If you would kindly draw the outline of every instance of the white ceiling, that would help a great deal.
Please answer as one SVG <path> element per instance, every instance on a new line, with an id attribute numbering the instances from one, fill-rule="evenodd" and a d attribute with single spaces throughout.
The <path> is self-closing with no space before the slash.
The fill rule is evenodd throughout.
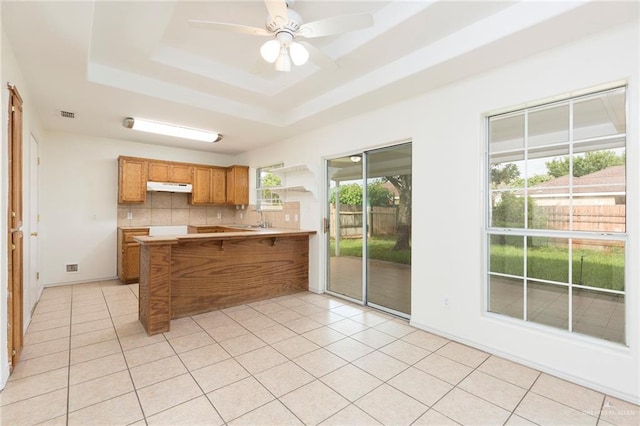
<path id="1" fill-rule="evenodd" d="M 263 27 L 267 12 L 263 1 L 47 1 L 2 1 L 1 5 L 3 31 L 7 35 L 31 94 L 32 104 L 46 129 L 229 154 L 237 154 L 392 103 L 634 19 L 638 19 L 638 2 L 548 1 L 352 1 L 297 0 L 293 6 L 306 22 L 345 14 L 370 13 L 374 19 L 373 27 L 341 35 L 307 40 L 340 64 L 337 70 L 320 69 L 310 62 L 287 73 L 277 72 L 262 63 L 258 49 L 268 38 L 191 28 L 186 20 L 200 19 Z M 122 120 L 128 115 L 221 132 L 225 137 L 217 144 L 205 144 L 136 132 L 122 127 Z M 76 119 L 61 118 L 60 110 L 75 112 Z"/>

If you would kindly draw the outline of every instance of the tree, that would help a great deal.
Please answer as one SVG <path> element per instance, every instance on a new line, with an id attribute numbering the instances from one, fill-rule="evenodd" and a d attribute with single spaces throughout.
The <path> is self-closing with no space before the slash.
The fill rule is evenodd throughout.
<path id="1" fill-rule="evenodd" d="M 367 185 L 368 197 L 368 203 L 372 206 L 380 206 L 387 207 L 393 204 L 393 193 L 383 186 L 383 181 L 375 181 Z M 339 186 L 339 200 L 341 205 L 352 205 L 361 206 L 363 199 L 362 186 L 356 183 Z M 336 200 L 336 191 L 335 187 L 330 196 L 330 202 L 335 204 Z"/>
<path id="2" fill-rule="evenodd" d="M 504 164 L 492 164 L 490 169 L 491 181 L 495 188 L 501 184 L 510 185 L 515 179 L 519 178 L 520 172 L 517 165 L 512 163 L 508 163 Z"/>
<path id="3" fill-rule="evenodd" d="M 263 171 L 260 176 L 261 182 L 261 190 L 262 194 L 261 197 L 263 201 L 262 203 L 266 204 L 277 205 L 281 204 L 280 196 L 268 188 L 273 187 L 277 187 L 281 186 L 281 178 L 276 174 L 269 171 L 265 172 Z M 265 201 L 270 200 L 272 201 Z"/>
<path id="4" fill-rule="evenodd" d="M 408 174 L 409 175 L 389 176 L 385 177 L 384 179 L 392 184 L 399 194 L 397 233 L 397 238 L 393 250 L 409 250 L 410 246 L 411 228 L 410 229 L 411 219 L 411 213 L 412 209 L 411 205 L 412 175 Z"/>
<path id="5" fill-rule="evenodd" d="M 608 167 L 625 164 L 625 154 L 619 155 L 612 151 L 595 151 L 589 152 L 579 156 L 574 156 L 573 163 L 573 177 L 579 177 L 602 170 Z M 554 159 L 545 163 L 548 171 L 548 174 L 556 178 L 562 176 L 568 175 L 570 167 L 570 156 Z"/>
<path id="6" fill-rule="evenodd" d="M 525 198 L 517 195 L 513 192 L 508 192 L 501 193 L 501 198 L 492 210 L 491 218 L 492 226 L 502 228 L 517 228 L 522 229 L 525 225 Z M 543 229 L 546 225 L 547 219 L 542 208 L 536 205 L 535 200 L 531 197 L 527 197 L 527 227 L 530 229 Z M 497 243 L 517 246 L 522 247 L 522 236 L 512 237 L 502 235 L 495 235 L 492 241 Z M 532 240 L 528 238 L 528 243 Z"/>
<path id="7" fill-rule="evenodd" d="M 369 204 L 372 206 L 388 207 L 394 205 L 394 195 L 388 188 L 384 187 L 384 183 L 381 181 L 376 181 L 368 184 L 368 191 L 367 195 Z"/>

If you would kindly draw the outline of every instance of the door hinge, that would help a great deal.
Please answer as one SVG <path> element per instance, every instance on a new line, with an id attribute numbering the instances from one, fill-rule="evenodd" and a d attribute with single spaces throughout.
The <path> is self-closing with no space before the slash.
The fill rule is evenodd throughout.
<path id="1" fill-rule="evenodd" d="M 40 276 L 39 272 L 36 272 L 36 280 L 39 280 Z"/>
<path id="2" fill-rule="evenodd" d="M 37 214 L 36 220 L 39 224 L 40 220 L 40 216 L 41 215 Z"/>
<path id="3" fill-rule="evenodd" d="M 15 356 L 17 352 L 16 349 L 13 349 L 12 352 L 12 356 Z"/>
<path id="4" fill-rule="evenodd" d="M 15 112 L 15 106 L 11 106 L 11 112 Z"/>
<path id="5" fill-rule="evenodd" d="M 40 163 L 40 157 L 38 157 L 37 160 L 37 164 L 39 167 Z"/>

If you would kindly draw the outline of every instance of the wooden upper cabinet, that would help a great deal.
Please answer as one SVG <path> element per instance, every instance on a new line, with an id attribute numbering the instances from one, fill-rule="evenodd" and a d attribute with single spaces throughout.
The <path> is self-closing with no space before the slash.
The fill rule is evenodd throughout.
<path id="1" fill-rule="evenodd" d="M 218 167 L 194 166 L 192 170 L 193 188 L 189 203 L 195 205 L 200 204 L 225 204 L 226 200 L 226 169 Z"/>
<path id="2" fill-rule="evenodd" d="M 192 180 L 192 184 L 193 186 L 190 198 L 190 204 L 196 205 L 199 204 L 212 204 L 211 172 L 212 170 L 210 167 L 198 166 L 193 167 Z"/>
<path id="3" fill-rule="evenodd" d="M 211 171 L 212 202 L 214 204 L 226 204 L 226 169 L 222 168 L 212 168 Z"/>
<path id="4" fill-rule="evenodd" d="M 170 164 L 169 175 L 169 182 L 176 183 L 192 183 L 192 178 L 193 166 L 186 164 L 178 163 Z"/>
<path id="5" fill-rule="evenodd" d="M 148 177 L 149 181 L 158 182 L 169 182 L 169 163 L 165 162 L 150 161 L 148 167 Z"/>
<path id="6" fill-rule="evenodd" d="M 248 205 L 249 201 L 249 187 L 248 183 L 249 177 L 249 168 L 246 166 L 233 165 L 235 166 L 228 167 L 226 171 L 226 204 L 239 205 Z"/>
<path id="7" fill-rule="evenodd" d="M 127 157 L 119 157 L 119 180 L 118 203 L 142 203 L 146 202 L 146 184 L 148 180 L 148 163 L 146 159 Z"/>
<path id="8" fill-rule="evenodd" d="M 249 167 L 237 165 L 229 167 L 212 166 L 133 157 L 120 156 L 118 159 L 119 163 L 119 180 L 118 203 L 146 203 L 146 181 L 193 184 L 192 192 L 189 197 L 189 203 L 193 205 L 214 204 L 248 205 L 249 201 Z"/>
<path id="9" fill-rule="evenodd" d="M 192 178 L 193 166 L 189 164 L 158 161 L 149 161 L 148 172 L 148 180 L 156 182 L 187 183 L 192 183 Z"/>

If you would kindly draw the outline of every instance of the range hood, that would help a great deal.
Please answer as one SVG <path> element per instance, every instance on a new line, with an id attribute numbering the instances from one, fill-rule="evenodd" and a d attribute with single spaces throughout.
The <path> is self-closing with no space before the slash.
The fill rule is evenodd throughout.
<path id="1" fill-rule="evenodd" d="M 147 184 L 147 191 L 158 192 L 165 192 L 188 193 L 192 193 L 192 185 L 185 183 L 172 183 L 156 182 L 148 181 Z"/>

